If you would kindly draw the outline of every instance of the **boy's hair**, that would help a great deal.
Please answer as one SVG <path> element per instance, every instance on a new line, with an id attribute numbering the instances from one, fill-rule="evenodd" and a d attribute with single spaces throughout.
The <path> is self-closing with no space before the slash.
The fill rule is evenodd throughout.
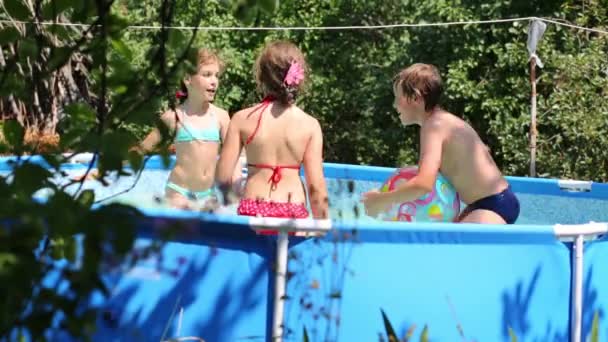
<path id="1" fill-rule="evenodd" d="M 216 63 L 218 64 L 220 72 L 224 71 L 225 66 L 224 62 L 216 51 L 211 49 L 205 48 L 200 48 L 197 52 L 196 63 L 195 68 L 192 72 L 193 74 L 198 72 L 198 70 L 202 65 Z M 181 81 L 180 88 L 181 94 L 178 98 L 182 104 L 187 97 L 188 90 L 184 81 Z"/>
<path id="2" fill-rule="evenodd" d="M 393 86 L 396 91 L 400 91 L 404 96 L 410 99 L 420 96 L 423 98 L 425 105 L 425 110 L 429 111 L 439 104 L 440 98 L 443 92 L 443 83 L 438 69 L 433 65 L 428 64 L 416 63 L 399 72 L 393 79 Z"/>
<path id="3" fill-rule="evenodd" d="M 258 89 L 264 96 L 271 96 L 281 103 L 286 104 L 294 103 L 297 95 L 303 88 L 304 80 L 296 85 L 287 85 L 285 82 L 286 75 L 292 63 L 296 62 L 300 65 L 304 72 L 304 79 L 308 72 L 308 67 L 304 56 L 297 46 L 290 42 L 284 41 L 274 41 L 266 45 L 259 55 L 255 63 L 255 76 Z"/>

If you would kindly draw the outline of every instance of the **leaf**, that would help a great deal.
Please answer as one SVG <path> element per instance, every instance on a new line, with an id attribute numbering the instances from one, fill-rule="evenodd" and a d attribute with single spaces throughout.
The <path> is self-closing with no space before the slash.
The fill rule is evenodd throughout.
<path id="1" fill-rule="evenodd" d="M 126 19 L 119 16 L 115 14 L 110 14 L 108 17 L 107 24 L 108 32 L 110 37 L 115 39 L 119 38 L 122 32 L 129 24 L 129 23 Z"/>
<path id="2" fill-rule="evenodd" d="M 25 4 L 22 0 L 4 0 L 4 6 L 9 15 L 13 18 L 17 20 L 24 21 L 31 18 L 31 11 Z"/>
<path id="3" fill-rule="evenodd" d="M 14 175 L 14 179 L 13 183 L 16 190 L 24 192 L 27 196 L 31 196 L 33 193 L 47 185 L 48 181 L 52 176 L 51 172 L 41 166 L 30 163 L 25 163 L 15 168 Z"/>
<path id="4" fill-rule="evenodd" d="M 18 342 L 26 342 L 27 340 L 26 341 L 25 335 L 24 335 L 22 330 L 19 330 L 18 337 Z"/>
<path id="5" fill-rule="evenodd" d="M 60 165 L 60 157 L 59 155 L 47 154 L 43 154 L 42 156 L 46 163 L 48 163 L 50 167 L 54 168 L 55 169 L 59 169 Z"/>
<path id="6" fill-rule="evenodd" d="M 270 14 L 274 13 L 274 12 L 278 6 L 278 0 L 259 0 L 258 3 L 261 9 Z"/>
<path id="7" fill-rule="evenodd" d="M 255 19 L 258 13 L 258 9 L 257 6 L 253 6 L 246 4 L 238 4 L 234 12 L 234 16 L 241 21 L 246 24 L 252 24 Z"/>
<path id="8" fill-rule="evenodd" d="M 71 262 L 75 262 L 76 260 L 78 245 L 75 237 L 70 237 L 64 241 L 63 254 L 64 258 Z"/>
<path id="9" fill-rule="evenodd" d="M 516 335 L 514 331 L 510 326 L 508 329 L 508 330 L 510 338 L 510 341 L 513 342 L 517 342 L 517 340 L 518 340 Z"/>
<path id="10" fill-rule="evenodd" d="M 53 19 L 63 12 L 75 6 L 80 1 L 74 0 L 52 0 L 44 4 L 42 8 L 42 14 L 45 19 L 49 20 Z"/>
<path id="11" fill-rule="evenodd" d="M 128 112 L 120 113 L 125 123 L 128 123 L 140 125 L 152 125 L 158 117 L 158 112 L 161 105 L 161 98 L 155 97 L 147 101 L 146 101 L 137 106 L 132 110 Z M 165 134 L 169 137 L 170 133 L 163 122 L 159 122 L 159 126 L 162 126 L 165 132 L 161 132 L 161 134 Z M 117 108 L 116 110 L 118 111 L 121 109 Z"/>
<path id="12" fill-rule="evenodd" d="M 403 342 L 408 342 L 413 335 L 416 328 L 416 326 L 414 323 L 406 332 L 406 333 L 403 339 L 402 338 Z"/>
<path id="13" fill-rule="evenodd" d="M 590 342 L 599 342 L 599 311 L 596 311 L 594 314 L 591 330 Z"/>
<path id="14" fill-rule="evenodd" d="M 138 80 L 132 76 L 138 71 L 132 67 L 130 60 L 128 60 L 124 57 L 121 58 L 111 58 L 109 62 L 111 72 L 107 79 L 108 85 L 113 87 L 126 86 L 133 86 L 133 88 L 136 88 Z M 140 93 L 139 96 L 132 100 L 139 100 L 141 95 Z"/>
<path id="15" fill-rule="evenodd" d="M 92 107 L 86 103 L 80 102 L 78 103 L 74 103 L 67 106 L 64 108 L 65 114 L 69 115 L 71 121 L 89 123 L 94 123 L 96 120 L 96 114 Z"/>
<path id="16" fill-rule="evenodd" d="M 19 31 L 14 27 L 10 26 L 8 27 L 2 28 L 0 31 L 0 45 L 6 45 L 14 42 L 21 37 Z"/>
<path id="17" fill-rule="evenodd" d="M 184 46 L 188 41 L 184 34 L 181 30 L 171 30 L 169 31 L 168 40 L 168 46 L 171 50 L 176 51 L 181 51 Z"/>
<path id="18" fill-rule="evenodd" d="M 86 189 L 80 193 L 77 199 L 77 200 L 82 206 L 86 208 L 90 208 L 94 202 L 95 198 L 95 194 L 93 190 L 89 189 Z"/>
<path id="19" fill-rule="evenodd" d="M 45 206 L 46 214 L 46 221 L 48 225 L 48 234 L 51 236 L 63 236 L 73 234 L 79 229 L 79 224 L 78 220 L 83 212 L 82 207 L 80 207 L 72 196 L 63 191 L 56 191 L 48 199 Z M 87 230 L 90 225 L 84 224 Z"/>
<path id="20" fill-rule="evenodd" d="M 56 260 L 63 259 L 64 257 L 64 239 L 60 237 L 51 240 L 51 246 L 50 250 L 51 252 L 50 254 L 52 258 Z"/>
<path id="21" fill-rule="evenodd" d="M 50 72 L 54 71 L 64 66 L 69 60 L 73 52 L 71 48 L 67 47 L 59 47 L 53 49 L 51 55 L 47 64 L 47 70 Z"/>
<path id="22" fill-rule="evenodd" d="M 16 72 L 14 73 L 4 73 L 4 82 L 0 83 L 0 97 L 7 97 L 12 95 L 20 99 L 29 99 L 29 97 L 24 96 L 26 83 L 19 76 Z"/>
<path id="23" fill-rule="evenodd" d="M 39 49 L 38 44 L 34 39 L 29 38 L 25 38 L 21 40 L 20 39 L 18 49 L 20 57 L 21 58 L 26 57 L 35 58 L 38 54 Z"/>
<path id="24" fill-rule="evenodd" d="M 93 17 L 97 15 L 96 6 L 95 0 L 81 0 L 79 1 L 75 1 L 74 10 L 71 17 L 69 21 L 74 22 L 85 22 L 90 18 L 88 17 Z"/>
<path id="25" fill-rule="evenodd" d="M 121 95 L 127 92 L 128 91 L 128 87 L 124 85 L 119 85 L 114 87 L 113 88 L 113 92 L 117 95 Z"/>
<path id="26" fill-rule="evenodd" d="M 25 131 L 23 127 L 17 120 L 5 120 L 3 123 L 3 131 L 4 137 L 9 144 L 15 148 L 20 148 L 23 146 L 23 142 Z"/>
<path id="27" fill-rule="evenodd" d="M 385 329 L 389 342 L 398 342 L 398 338 L 391 323 L 382 308 L 381 310 L 382 317 L 385 328 Z"/>
<path id="28" fill-rule="evenodd" d="M 143 165 L 143 156 L 139 153 L 135 151 L 129 151 L 128 156 L 129 163 L 131 167 L 134 171 L 138 171 L 142 169 Z"/>
<path id="29" fill-rule="evenodd" d="M 130 61 L 133 57 L 132 51 L 130 49 L 125 43 L 125 42 L 119 39 L 111 39 L 111 44 L 114 50 L 120 55 L 126 59 Z"/>
<path id="30" fill-rule="evenodd" d="M 303 331 L 303 342 L 307 342 L 311 341 L 309 339 L 308 333 L 306 327 L 307 326 L 304 326 Z"/>
<path id="31" fill-rule="evenodd" d="M 420 341 L 421 342 L 427 342 L 429 341 L 428 334 L 428 327 L 429 326 L 425 325 L 421 334 Z"/>
<path id="32" fill-rule="evenodd" d="M 6 252 L 1 252 L 0 255 L 0 273 L 4 272 L 4 270 L 18 263 L 18 258 L 15 254 Z"/>
<path id="33" fill-rule="evenodd" d="M 54 175 L 50 171 L 39 165 L 29 163 L 25 163 L 17 167 L 16 166 L 14 174 L 15 176 L 13 183 L 16 189 L 22 190 L 29 195 L 33 194 L 36 191 L 47 185 L 47 181 Z"/>

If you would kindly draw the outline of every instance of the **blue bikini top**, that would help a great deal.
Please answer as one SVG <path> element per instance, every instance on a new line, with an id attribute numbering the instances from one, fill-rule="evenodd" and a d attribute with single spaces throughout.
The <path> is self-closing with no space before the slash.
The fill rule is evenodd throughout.
<path id="1" fill-rule="evenodd" d="M 189 142 L 194 140 L 216 142 L 220 142 L 220 128 L 215 113 L 211 111 L 210 115 L 215 122 L 215 127 L 199 128 L 194 128 L 179 120 L 175 138 L 175 142 Z"/>

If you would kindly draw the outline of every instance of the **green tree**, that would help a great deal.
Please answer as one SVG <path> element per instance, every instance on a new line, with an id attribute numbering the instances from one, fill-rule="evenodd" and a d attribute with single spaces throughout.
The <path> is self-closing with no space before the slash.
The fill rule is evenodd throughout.
<path id="1" fill-rule="evenodd" d="M 391 79 L 400 69 L 414 62 L 426 62 L 438 65 L 446 83 L 445 107 L 470 122 L 490 148 L 501 169 L 508 175 L 527 175 L 529 162 L 530 91 L 528 57 L 526 47 L 528 20 L 509 23 L 353 30 L 202 31 L 194 44 L 219 48 L 229 62 L 218 96 L 219 104 L 233 112 L 258 100 L 251 70 L 257 52 L 266 41 L 273 39 L 289 39 L 298 44 L 307 55 L 312 71 L 309 90 L 298 104 L 320 119 L 324 131 L 326 160 L 332 162 L 394 166 L 416 163 L 418 154 L 418 129 L 401 127 L 392 105 Z M 538 51 L 546 66 L 539 70 L 538 89 L 539 134 L 537 168 L 541 176 L 582 178 L 603 181 L 608 180 L 605 145 L 607 108 L 602 95 L 606 93 L 606 35 L 581 31 L 550 23 Z M 249 25 L 272 27 L 291 27 L 373 25 L 407 23 L 451 22 L 534 16 L 555 18 L 585 26 L 602 27 L 607 19 L 605 6 L 596 1 L 581 3 L 571 0 L 539 4 L 521 1 L 489 3 L 478 1 L 441 1 L 422 4 L 414 1 L 324 1 L 301 0 L 284 2 L 272 15 L 260 10 L 249 16 Z M 202 26 L 243 26 L 234 17 L 230 9 L 215 2 L 206 2 Z M 176 13 L 177 21 L 185 21 L 192 16 L 194 5 L 183 5 Z"/>
<path id="2" fill-rule="evenodd" d="M 56 182 L 65 177 L 60 165 L 79 152 L 95 152 L 87 171 L 97 168 L 100 183 L 110 174 L 129 175 L 141 171 L 145 163 L 141 156 L 128 151 L 138 138 L 137 133 L 157 121 L 157 115 L 164 105 L 174 106 L 173 92 L 185 73 L 192 70 L 196 50 L 192 45 L 198 30 L 187 32 L 166 29 L 174 24 L 176 11 L 188 3 L 163 0 L 143 9 L 153 15 L 161 29 L 146 35 L 147 39 L 143 44 L 132 44 L 133 34 L 126 29 L 130 18 L 121 9 L 124 3 L 107 0 L 7 0 L 2 3 L 3 12 L 0 16 L 0 107 L 5 118 L 2 125 L 3 135 L 0 153 L 16 155 L 12 171 L 0 176 L 0 280 L 3 297 L 0 301 L 0 340 L 44 340 L 48 330 L 67 333 L 75 337 L 88 337 L 95 329 L 96 309 L 87 304 L 96 293 L 109 294 L 101 274 L 105 266 L 137 261 L 132 253 L 136 223 L 141 214 L 137 209 L 121 204 L 95 205 L 95 192 L 81 189 L 86 176 L 81 181 Z M 38 149 L 24 143 L 25 131 L 61 133 L 60 145 L 43 155 L 44 164 L 29 155 Z M 192 6 L 192 15 L 179 23 L 196 27 L 203 16 L 203 6 Z M 168 156 L 166 142 L 157 152 Z M 78 26 L 53 25 L 49 23 L 72 23 Z M 256 3 L 248 2 L 245 7 L 257 7 Z M 42 198 L 41 191 L 49 195 Z"/>

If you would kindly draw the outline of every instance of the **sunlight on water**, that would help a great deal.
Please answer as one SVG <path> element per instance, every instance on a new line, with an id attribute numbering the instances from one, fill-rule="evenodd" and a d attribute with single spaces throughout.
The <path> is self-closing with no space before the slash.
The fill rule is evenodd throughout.
<path id="1" fill-rule="evenodd" d="M 551 224 L 560 223 L 565 224 L 586 223 L 590 221 L 608 221 L 608 201 L 595 199 L 563 197 L 537 194 L 517 194 L 521 204 L 521 213 L 517 224 Z M 331 209 L 330 214 L 332 219 L 371 221 L 376 220 L 365 215 L 363 207 L 360 202 L 360 195 L 366 191 L 380 187 L 380 182 L 360 181 L 353 181 L 338 179 L 328 179 L 327 182 Z M 158 208 L 164 205 L 156 199 L 162 199 L 164 192 L 164 186 L 168 173 L 163 170 L 146 170 L 132 190 L 110 200 L 148 208 Z M 86 186 L 96 190 L 96 199 L 102 199 L 130 188 L 134 182 L 134 177 L 123 177 L 106 188 L 97 182 L 87 182 Z M 234 205 L 228 211 L 232 213 L 237 213 Z"/>
<path id="2" fill-rule="evenodd" d="M 586 223 L 590 221 L 608 221 L 608 200 L 563 197 L 539 194 L 527 194 L 517 193 L 521 203 L 521 212 L 517 224 L 551 224 L 560 223 L 565 224 Z M 91 189 L 95 190 L 97 201 L 106 200 L 101 203 L 119 202 L 133 205 L 142 208 L 161 208 L 166 207 L 163 200 L 165 183 L 169 173 L 165 170 L 145 170 L 136 182 L 134 176 L 123 176 L 118 179 L 111 177 L 107 178 L 109 186 L 105 187 L 97 181 L 89 180 L 84 183 L 83 189 Z M 332 219 L 345 220 L 376 221 L 365 215 L 360 199 L 361 194 L 369 190 L 380 187 L 380 182 L 360 181 L 353 181 L 331 178 L 327 180 L 330 205 L 330 215 Z M 59 184 L 64 184 L 72 178 L 84 175 L 85 170 L 67 170 L 67 177 L 54 179 Z M 222 212 L 236 214 L 236 205 L 232 205 Z M 67 190 L 76 191 L 78 185 L 72 185 Z M 44 197 L 46 192 L 42 191 L 36 195 Z"/>

